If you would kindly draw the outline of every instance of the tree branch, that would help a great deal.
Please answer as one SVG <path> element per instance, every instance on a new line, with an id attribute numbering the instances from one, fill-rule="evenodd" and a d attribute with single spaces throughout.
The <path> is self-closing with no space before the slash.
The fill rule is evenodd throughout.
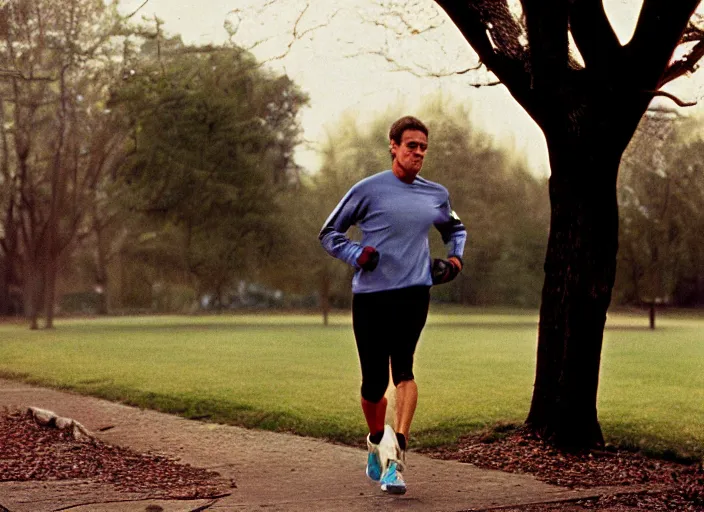
<path id="1" fill-rule="evenodd" d="M 630 73 L 630 80 L 640 88 L 648 90 L 657 89 L 661 79 L 672 57 L 674 51 L 681 39 L 700 0 L 679 0 L 675 2 L 668 0 L 644 0 L 633 37 L 625 48 L 630 67 L 625 71 Z"/>
<path id="2" fill-rule="evenodd" d="M 133 17 L 135 15 L 150 1 L 148 0 L 144 0 L 144 2 L 136 9 L 131 13 L 125 16 L 124 19 L 129 19 Z"/>
<path id="3" fill-rule="evenodd" d="M 567 3 L 563 0 L 522 0 L 527 24 L 530 48 L 533 88 L 543 93 L 552 94 L 556 91 L 562 91 L 568 69 L 568 16 Z"/>
<path id="4" fill-rule="evenodd" d="M 702 40 L 704 34 L 704 30 L 703 30 L 690 20 L 690 21 L 682 37 L 680 42 L 683 43 Z M 701 21 L 702 16 L 695 14 L 693 18 Z"/>
<path id="5" fill-rule="evenodd" d="M 311 6 L 308 0 L 303 8 L 302 8 L 293 24 L 290 40 L 282 51 L 274 56 L 263 59 L 258 66 L 262 66 L 270 61 L 282 60 L 288 56 L 292 49 L 295 43 L 303 38 L 307 35 L 328 25 L 332 19 L 336 17 L 342 9 L 340 8 L 336 10 L 332 13 L 327 21 L 301 30 L 302 21 Z M 233 15 L 236 19 L 235 23 L 229 20 L 225 21 L 225 28 L 228 33 L 232 41 L 237 35 L 243 20 L 248 17 L 252 17 L 252 13 L 247 14 L 243 9 L 233 9 L 229 14 Z M 274 36 L 264 37 L 248 45 L 240 45 L 247 51 L 251 52 L 256 48 L 266 43 L 276 39 L 280 34 Z M 264 16 L 264 12 L 269 8 L 276 5 L 278 0 L 267 0 L 263 6 L 254 11 L 254 15 Z"/>
<path id="6" fill-rule="evenodd" d="M 679 60 L 671 64 L 664 72 L 658 84 L 660 87 L 673 80 L 688 73 L 694 72 L 698 66 L 698 62 L 704 55 L 704 38 L 702 38 L 690 51 Z"/>
<path id="7" fill-rule="evenodd" d="M 382 50 L 366 50 L 345 55 L 344 58 L 354 58 L 367 55 L 371 55 L 380 57 L 393 66 L 391 72 L 406 72 L 420 78 L 444 78 L 457 75 L 463 75 L 481 69 L 483 65 L 482 63 L 462 69 L 454 71 L 440 71 L 434 70 L 415 62 L 412 66 L 400 63 L 397 59 L 392 56 L 390 52 Z M 470 86 L 478 87 L 486 84 L 480 83 L 469 83 Z"/>
<path id="8" fill-rule="evenodd" d="M 306 35 L 314 31 L 324 27 L 334 18 L 339 14 L 340 10 L 339 8 L 333 13 L 328 22 L 319 24 L 301 31 L 299 31 L 299 26 L 302 19 L 310 6 L 310 3 L 306 3 L 305 7 L 301 12 L 295 22 L 292 33 L 292 38 L 284 51 L 280 54 L 267 60 L 280 60 L 286 57 L 290 52 L 295 42 L 301 39 Z"/>
<path id="9" fill-rule="evenodd" d="M 694 106 L 698 103 L 694 102 L 686 102 L 678 98 L 674 95 L 668 92 L 660 90 L 656 90 L 652 91 L 644 91 L 651 96 L 661 96 L 669 98 L 679 106 L 682 107 L 687 107 Z"/>
<path id="10" fill-rule="evenodd" d="M 569 22 L 572 35 L 587 68 L 594 69 L 595 66 L 602 66 L 609 61 L 613 62 L 615 56 L 622 52 L 622 47 L 607 17 L 601 0 L 574 0 L 571 4 Z"/>
<path id="11" fill-rule="evenodd" d="M 505 0 L 475 0 L 468 6 L 463 3 L 450 0 L 436 0 L 436 2 L 446 13 L 461 32 L 474 51 L 478 54 L 481 61 L 499 80 L 535 120 L 539 117 L 537 106 L 531 90 L 531 78 L 528 69 L 528 55 L 526 49 L 520 40 L 522 29 L 513 17 Z"/>

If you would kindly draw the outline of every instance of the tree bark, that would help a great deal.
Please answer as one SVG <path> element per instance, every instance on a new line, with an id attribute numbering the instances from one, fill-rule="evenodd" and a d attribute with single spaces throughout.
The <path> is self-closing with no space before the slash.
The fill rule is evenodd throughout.
<path id="1" fill-rule="evenodd" d="M 108 259 L 106 247 L 106 243 L 103 229 L 98 224 L 97 218 L 95 230 L 96 238 L 96 285 L 99 296 L 98 309 L 97 313 L 100 315 L 108 315 L 108 274 L 107 265 Z"/>
<path id="2" fill-rule="evenodd" d="M 615 278 L 618 243 L 618 211 L 616 195 L 616 179 L 620 158 L 620 152 L 605 150 L 600 139 L 587 137 L 583 133 L 569 143 L 549 144 L 552 174 L 550 180 L 551 222 L 545 266 L 545 277 L 540 315 L 535 386 L 527 426 L 541 436 L 561 446 L 580 449 L 603 445 L 604 440 L 598 420 L 596 405 L 603 332 Z"/>
<path id="3" fill-rule="evenodd" d="M 323 322 L 324 326 L 327 326 L 329 322 L 330 300 L 330 275 L 326 265 L 324 263 L 320 276 L 320 302 L 323 318 Z"/>
<path id="4" fill-rule="evenodd" d="M 655 320 L 656 316 L 655 303 L 654 301 L 651 301 L 649 305 L 649 328 L 652 330 L 656 329 L 655 328 Z"/>
<path id="5" fill-rule="evenodd" d="M 30 323 L 30 329 L 35 330 L 39 328 L 38 321 L 41 308 L 43 289 L 43 274 L 41 270 L 41 266 L 35 261 L 27 261 L 26 264 L 27 271 L 25 275 L 24 308 L 28 319 Z"/>
<path id="6" fill-rule="evenodd" d="M 54 329 L 54 316 L 56 301 L 56 288 L 57 266 L 57 257 L 53 255 L 49 255 L 50 260 L 47 264 L 45 274 L 45 298 L 45 329 Z"/>
<path id="7" fill-rule="evenodd" d="M 0 259 L 0 317 L 5 316 L 9 316 L 11 311 L 10 300 L 10 294 L 9 290 L 11 279 L 10 263 L 7 257 Z"/>

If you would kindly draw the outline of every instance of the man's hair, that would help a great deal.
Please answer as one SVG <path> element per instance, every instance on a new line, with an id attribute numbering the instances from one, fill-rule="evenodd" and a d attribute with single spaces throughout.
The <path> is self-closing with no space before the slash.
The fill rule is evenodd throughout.
<path id="1" fill-rule="evenodd" d="M 428 137 L 428 129 L 423 122 L 416 118 L 411 116 L 405 116 L 392 123 L 389 133 L 389 140 L 392 140 L 400 145 L 403 133 L 407 130 L 417 130 L 422 132 Z"/>

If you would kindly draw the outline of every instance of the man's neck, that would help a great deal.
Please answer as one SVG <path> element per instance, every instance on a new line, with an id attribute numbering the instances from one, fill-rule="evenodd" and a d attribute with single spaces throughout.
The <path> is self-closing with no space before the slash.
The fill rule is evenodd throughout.
<path id="1" fill-rule="evenodd" d="M 408 172 L 399 165 L 394 161 L 392 165 L 392 171 L 397 178 L 403 182 L 409 184 L 413 183 L 415 179 L 416 175 Z"/>

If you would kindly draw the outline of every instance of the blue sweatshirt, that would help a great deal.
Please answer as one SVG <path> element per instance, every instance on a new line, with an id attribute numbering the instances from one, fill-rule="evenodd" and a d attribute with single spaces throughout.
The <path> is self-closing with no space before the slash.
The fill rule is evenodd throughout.
<path id="1" fill-rule="evenodd" d="M 440 233 L 447 249 L 448 256 L 462 257 L 466 238 L 465 227 L 451 208 L 447 188 L 418 176 L 409 184 L 398 179 L 390 169 L 362 180 L 352 187 L 327 219 L 320 232 L 319 239 L 329 254 L 357 268 L 352 284 L 352 293 L 367 293 L 416 286 L 432 286 L 431 263 L 428 236 L 429 228 L 434 225 Z M 374 271 L 364 271 L 355 263 L 364 246 L 373 246 L 380 254 L 379 264 Z M 357 225 L 363 233 L 361 244 L 349 240 L 345 234 L 352 225 Z"/>

